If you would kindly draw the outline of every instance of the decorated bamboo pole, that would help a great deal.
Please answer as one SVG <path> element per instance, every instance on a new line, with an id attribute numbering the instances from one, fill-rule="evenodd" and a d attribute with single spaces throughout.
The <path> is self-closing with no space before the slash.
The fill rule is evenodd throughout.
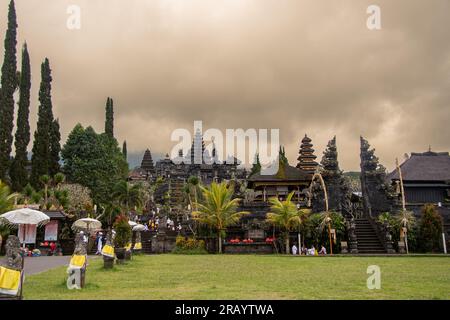
<path id="1" fill-rule="evenodd" d="M 396 158 L 396 165 L 399 177 L 400 187 L 401 196 L 402 202 L 402 206 L 403 214 L 406 210 L 406 205 L 404 189 L 402 173 L 401 169 L 399 165 L 398 158 Z M 407 233 L 408 231 L 406 225 L 406 221 L 403 221 L 405 232 L 404 238 L 406 251 L 407 255 L 409 253 L 408 246 Z"/>
<path id="2" fill-rule="evenodd" d="M 329 208 L 328 199 L 327 189 L 322 176 L 317 170 L 313 175 L 312 180 L 309 188 L 310 198 L 312 194 L 312 187 L 314 180 L 318 177 L 322 188 L 324 193 L 325 209 L 325 213 L 326 211 L 328 215 Z M 331 218 L 327 218 L 329 219 L 327 224 L 328 228 L 328 232 L 330 244 L 330 255 L 334 254 L 333 253 L 332 247 L 331 226 Z M 309 199 L 309 203 L 311 206 L 311 199 Z"/>

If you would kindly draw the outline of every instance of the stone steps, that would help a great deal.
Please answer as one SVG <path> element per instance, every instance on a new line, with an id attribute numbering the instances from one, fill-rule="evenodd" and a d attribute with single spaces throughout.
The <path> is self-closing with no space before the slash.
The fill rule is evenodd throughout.
<path id="1" fill-rule="evenodd" d="M 365 218 L 355 219 L 355 226 L 356 224 L 355 232 L 357 239 L 358 244 L 357 245 L 358 249 L 358 253 L 387 253 L 383 245 L 379 239 L 377 235 L 375 230 L 369 221 Z"/>

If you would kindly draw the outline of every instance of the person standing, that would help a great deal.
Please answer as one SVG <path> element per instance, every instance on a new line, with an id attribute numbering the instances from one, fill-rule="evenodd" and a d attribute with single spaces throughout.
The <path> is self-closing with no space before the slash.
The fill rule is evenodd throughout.
<path id="1" fill-rule="evenodd" d="M 296 245 L 294 244 L 292 247 L 292 253 L 293 255 L 297 255 L 297 253 L 298 249 Z"/>
<path id="2" fill-rule="evenodd" d="M 102 251 L 103 243 L 103 239 L 102 235 L 103 236 L 102 232 L 99 232 L 97 236 L 97 241 L 96 239 L 97 245 L 97 250 L 96 255 L 100 255 Z"/>

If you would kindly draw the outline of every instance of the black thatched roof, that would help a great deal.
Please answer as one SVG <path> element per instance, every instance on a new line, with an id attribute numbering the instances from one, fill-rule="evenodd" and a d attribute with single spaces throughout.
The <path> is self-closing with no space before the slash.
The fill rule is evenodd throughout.
<path id="1" fill-rule="evenodd" d="M 408 181 L 450 181 L 450 157 L 448 152 L 433 152 L 430 151 L 422 153 L 412 153 L 410 157 L 404 162 L 400 166 L 402 172 L 403 180 Z M 388 180 L 397 180 L 399 179 L 397 170 L 395 170 L 388 175 Z"/>
<path id="2" fill-rule="evenodd" d="M 261 173 L 257 173 L 253 175 L 248 179 L 250 182 L 265 181 L 308 181 L 311 179 L 311 175 L 302 170 L 289 165 L 279 166 L 279 170 L 284 170 L 281 173 L 280 171 L 274 175 L 262 175 Z"/>

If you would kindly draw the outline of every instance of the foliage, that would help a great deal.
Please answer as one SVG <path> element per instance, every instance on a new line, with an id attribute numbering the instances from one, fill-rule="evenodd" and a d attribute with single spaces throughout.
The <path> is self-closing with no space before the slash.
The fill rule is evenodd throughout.
<path id="1" fill-rule="evenodd" d="M 121 215 L 121 208 L 113 204 L 109 204 L 104 207 L 102 207 L 102 213 L 96 218 L 102 222 L 102 225 L 109 227 L 113 225 L 113 221 L 119 216 Z"/>
<path id="2" fill-rule="evenodd" d="M 4 42 L 4 47 L 5 51 L 3 63 L 1 70 L 1 75 L 0 84 L 1 88 L 0 97 L 0 180 L 5 181 L 10 162 L 10 155 L 12 147 L 13 136 L 14 106 L 14 93 L 17 87 L 17 74 L 16 76 L 17 66 L 16 50 L 17 40 L 17 22 L 14 1 L 11 1 L 9 5 L 7 30 Z"/>
<path id="3" fill-rule="evenodd" d="M 107 99 L 105 111 L 105 133 L 108 137 L 113 138 L 114 138 L 114 118 L 113 103 L 113 99 L 109 97 Z"/>
<path id="4" fill-rule="evenodd" d="M 114 223 L 113 227 L 115 232 L 116 232 L 114 240 L 115 245 L 120 248 L 127 246 L 127 244 L 131 241 L 132 233 L 131 227 L 128 222 L 128 218 L 127 216 L 122 214 L 117 217 Z"/>
<path id="5" fill-rule="evenodd" d="M 110 204 L 113 200 L 113 190 L 115 185 L 120 181 L 126 178 L 128 171 L 128 166 L 115 139 L 112 139 L 105 134 L 97 134 L 92 127 L 83 128 L 80 124 L 77 124 L 68 137 L 62 151 L 62 157 L 64 161 L 64 165 L 63 169 L 68 181 L 72 183 L 77 183 L 91 190 L 91 196 L 96 204 Z"/>
<path id="6" fill-rule="evenodd" d="M 30 141 L 29 109 L 30 105 L 31 74 L 30 69 L 30 59 L 26 44 L 25 42 L 22 52 L 22 66 L 20 76 L 20 95 L 18 107 L 17 129 L 15 135 L 15 156 L 10 169 L 11 182 L 13 190 L 18 191 L 22 191 L 22 190 L 28 182 L 28 174 L 26 167 L 28 163 L 27 152 L 27 148 Z"/>
<path id="7" fill-rule="evenodd" d="M 142 209 L 144 202 L 144 197 L 143 184 L 139 183 L 131 184 L 124 180 L 122 180 L 115 184 L 113 191 L 113 197 L 124 210 L 128 213 L 130 209 L 135 207 L 138 209 Z"/>
<path id="8" fill-rule="evenodd" d="M 16 193 L 11 193 L 10 187 L 0 180 L 0 214 L 2 214 L 13 209 L 15 198 L 19 195 Z"/>
<path id="9" fill-rule="evenodd" d="M 419 239 L 420 247 L 423 252 L 434 252 L 439 250 L 443 223 L 442 218 L 438 212 L 433 204 L 425 204 L 422 209 L 422 214 L 419 226 Z"/>
<path id="10" fill-rule="evenodd" d="M 39 106 L 37 127 L 34 136 L 34 140 L 31 159 L 32 169 L 30 179 L 31 184 L 37 189 L 39 186 L 39 180 L 42 175 L 51 175 L 56 174 L 59 164 L 57 163 L 59 160 L 59 124 L 58 127 L 58 135 L 56 132 L 56 124 L 53 116 L 51 96 L 51 84 L 52 80 L 51 71 L 48 58 L 47 57 L 41 66 L 41 81 L 39 95 Z"/>
<path id="11" fill-rule="evenodd" d="M 220 183 L 213 182 L 208 188 L 200 187 L 203 195 L 203 199 L 201 203 L 196 203 L 195 206 L 198 209 L 192 213 L 194 220 L 195 220 L 208 225 L 214 228 L 218 231 L 219 253 L 222 253 L 222 238 L 224 235 L 224 231 L 227 226 L 237 223 L 243 215 L 248 214 L 248 212 L 236 212 L 239 204 L 239 199 L 233 199 L 233 189 L 227 186 L 225 182 Z"/>
<path id="12" fill-rule="evenodd" d="M 194 238 L 186 238 L 182 236 L 177 236 L 176 241 L 176 245 L 173 251 L 171 252 L 178 254 L 206 254 L 207 252 L 205 246 L 205 242 L 202 240 L 198 240 Z"/>
<path id="13" fill-rule="evenodd" d="M 67 210 L 71 213 L 77 213 L 81 211 L 87 210 L 87 208 L 93 206 L 92 201 L 90 194 L 90 190 L 86 187 L 79 184 L 64 183 L 60 187 L 61 191 L 67 192 L 68 206 Z"/>
<path id="14" fill-rule="evenodd" d="M 298 209 L 296 205 L 293 201 L 292 203 L 292 198 L 295 192 L 291 192 L 284 201 L 280 201 L 277 197 L 271 198 L 269 200 L 270 205 L 271 203 L 270 211 L 271 212 L 267 213 L 266 221 L 276 226 L 281 229 L 284 234 L 285 242 L 285 250 L 286 254 L 289 254 L 289 232 L 294 230 L 294 228 L 299 228 L 304 221 L 306 217 L 310 212 L 310 210 Z"/>
<path id="15" fill-rule="evenodd" d="M 327 214 L 323 213 L 315 213 L 309 216 L 305 221 L 303 230 L 305 238 L 306 246 L 313 245 L 317 247 L 321 244 L 325 246 L 329 246 L 329 238 L 327 228 L 326 229 L 323 221 L 330 217 L 331 228 L 336 230 L 336 237 L 337 249 L 339 249 L 340 241 L 344 238 L 345 234 L 345 220 L 341 213 L 332 211 Z"/>

